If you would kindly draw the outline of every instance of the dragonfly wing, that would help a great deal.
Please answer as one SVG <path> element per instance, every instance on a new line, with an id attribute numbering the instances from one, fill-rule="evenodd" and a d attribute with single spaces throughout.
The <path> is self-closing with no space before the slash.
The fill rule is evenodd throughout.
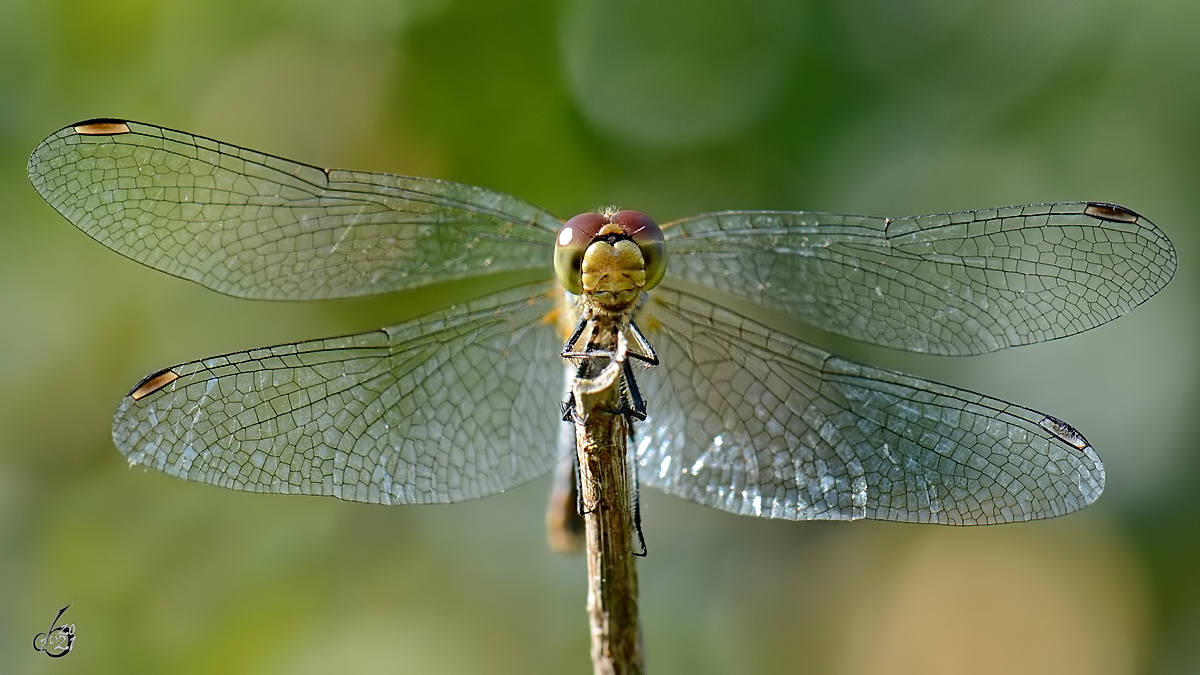
<path id="1" fill-rule="evenodd" d="M 561 339 L 552 319 L 562 295 L 541 284 L 511 289 L 422 318 L 373 332 L 252 350 L 183 364 L 150 376 L 123 400 L 114 419 L 113 438 L 131 464 L 148 466 L 185 479 L 253 492 L 327 495 L 349 500 L 389 504 L 461 501 L 496 493 L 547 473 L 557 458 L 562 372 Z"/>
<path id="2" fill-rule="evenodd" d="M 653 293 L 639 320 L 664 364 L 640 376 L 651 415 L 636 446 L 640 480 L 674 495 L 739 514 L 798 520 L 868 518 L 912 522 L 979 524 L 1029 520 L 1060 515 L 1083 508 L 1101 494 L 1105 475 L 1101 461 L 1086 440 L 1065 423 L 1021 406 L 902 374 L 848 362 L 755 323 L 697 297 L 662 289 Z"/>
<path id="3" fill-rule="evenodd" d="M 321 169 L 194 135 L 140 123 L 110 120 L 82 123 L 65 128 L 45 139 L 32 153 L 27 170 L 36 189 L 62 215 L 98 241 L 125 256 L 156 269 L 237 297 L 289 300 L 361 296 L 489 273 L 531 269 L 549 272 L 553 241 L 561 222 L 546 211 L 502 193 L 444 181 L 387 174 Z"/>
<path id="4" fill-rule="evenodd" d="M 976 354 L 1068 336 L 1112 320 L 1151 297 L 1169 281 L 1176 268 L 1176 254 L 1168 238 L 1148 219 L 1119 206 L 1079 202 L 1035 205 L 896 219 L 802 212 L 727 212 L 701 215 L 664 226 L 671 274 L 787 313 L 825 330 L 886 347 L 947 355 Z"/>

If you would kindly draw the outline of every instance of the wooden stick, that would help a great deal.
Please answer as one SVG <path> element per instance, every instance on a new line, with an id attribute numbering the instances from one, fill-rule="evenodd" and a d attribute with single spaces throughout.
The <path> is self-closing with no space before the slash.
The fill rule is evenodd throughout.
<path id="1" fill-rule="evenodd" d="M 588 607 L 591 629 L 593 666 L 595 675 L 620 675 L 645 673 L 644 654 L 638 615 L 637 575 L 632 545 L 632 510 L 626 452 L 628 433 L 626 417 L 621 413 L 620 373 L 627 352 L 623 334 L 618 340 L 618 349 L 609 363 L 596 378 L 575 380 L 572 389 L 578 420 L 575 425 L 580 471 L 580 485 L 586 530 L 586 551 L 589 583 Z"/>

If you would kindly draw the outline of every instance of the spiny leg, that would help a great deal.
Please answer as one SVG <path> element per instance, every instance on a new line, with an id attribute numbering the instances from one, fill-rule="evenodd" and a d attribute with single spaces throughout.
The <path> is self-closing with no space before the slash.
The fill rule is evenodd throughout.
<path id="1" fill-rule="evenodd" d="M 632 349 L 628 351 L 629 356 L 642 361 L 651 366 L 659 365 L 659 360 L 656 352 L 637 326 L 631 319 L 628 325 L 630 334 L 637 345 L 641 352 Z"/>
<path id="2" fill-rule="evenodd" d="M 632 493 L 631 494 L 634 529 L 640 545 L 640 551 L 633 551 L 633 555 L 646 558 L 648 551 L 644 535 L 642 530 L 640 508 L 640 482 L 636 458 L 630 464 Z M 631 422 L 629 428 L 629 447 L 636 447 L 634 428 Z"/>
<path id="3" fill-rule="evenodd" d="M 580 338 L 587 325 L 588 320 L 586 316 L 581 316 L 573 332 L 566 342 L 560 354 L 564 358 L 572 358 L 568 355 L 574 352 L 571 351 Z"/>
<path id="4" fill-rule="evenodd" d="M 578 415 L 575 406 L 575 401 L 573 393 L 569 391 L 567 395 L 567 399 L 561 404 L 562 414 L 562 420 L 566 422 L 576 423 L 584 421 Z M 577 367 L 575 378 L 578 379 L 583 378 L 586 374 L 586 363 L 580 363 Z"/>
<path id="5" fill-rule="evenodd" d="M 623 382 L 625 386 L 625 393 L 629 403 L 625 412 L 628 417 L 629 443 L 630 447 L 636 447 L 634 421 L 645 421 L 647 417 L 647 409 L 636 380 L 630 361 L 625 361 L 623 365 Z M 634 551 L 633 555 L 646 558 L 648 551 L 641 523 L 640 502 L 640 483 L 638 475 L 638 466 L 636 460 L 631 463 L 632 481 L 632 491 L 633 523 L 640 547 L 640 551 Z M 629 321 L 629 331 L 643 354 L 635 350 L 628 350 L 629 356 L 636 358 L 651 366 L 659 364 L 658 356 L 634 322 Z"/>
<path id="6" fill-rule="evenodd" d="M 622 381 L 623 389 L 622 408 L 619 412 L 629 417 L 631 432 L 633 420 L 644 421 L 647 417 L 646 406 L 638 387 L 632 367 L 629 361 L 625 361 L 622 365 L 623 374 Z"/>

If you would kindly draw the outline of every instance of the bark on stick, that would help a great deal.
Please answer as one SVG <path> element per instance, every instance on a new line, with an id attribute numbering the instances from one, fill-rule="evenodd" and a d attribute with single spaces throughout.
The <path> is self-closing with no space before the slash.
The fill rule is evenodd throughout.
<path id="1" fill-rule="evenodd" d="M 576 379 L 572 392 L 578 419 L 575 426 L 580 469 L 580 487 L 586 527 L 586 552 L 589 583 L 588 600 L 594 673 L 598 675 L 644 674 L 644 657 L 638 613 L 637 575 L 632 545 L 632 509 L 627 461 L 628 420 L 619 412 L 621 405 L 620 381 L 625 352 L 623 339 L 620 343 L 610 363 L 594 379 Z"/>

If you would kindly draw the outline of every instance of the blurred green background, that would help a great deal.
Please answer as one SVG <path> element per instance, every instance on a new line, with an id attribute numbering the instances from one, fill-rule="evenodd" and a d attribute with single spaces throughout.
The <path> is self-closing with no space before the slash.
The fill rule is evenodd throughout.
<path id="1" fill-rule="evenodd" d="M 809 2 L 579 0 L 510 2 L 327 0 L 118 1 L 6 0 L 0 12 L 0 672 L 239 672 L 590 673 L 583 560 L 548 553 L 541 528 L 547 480 L 486 500 L 450 506 L 397 508 L 226 491 L 128 467 L 109 438 L 110 417 L 122 395 L 145 374 L 172 363 L 263 345 L 365 330 L 418 314 L 445 300 L 420 294 L 294 305 L 233 300 L 129 262 L 82 235 L 40 200 L 26 178 L 26 158 L 40 139 L 68 123 L 104 115 L 148 121 L 315 164 L 437 177 L 509 192 L 565 216 L 613 203 L 646 211 L 661 222 L 712 209 L 796 209 L 902 215 L 1062 200 L 1104 200 L 1126 205 L 1158 222 L 1179 248 L 1180 272 L 1159 296 L 1116 323 L 1066 340 L 965 359 L 919 357 L 828 339 L 834 351 L 1025 404 L 1067 420 L 1090 439 L 1109 467 L 1106 494 L 1085 512 L 1042 523 L 963 529 L 883 523 L 781 523 L 739 518 L 646 491 L 642 503 L 650 555 L 640 566 L 645 642 L 654 673 L 1200 673 L 1200 430 L 1195 267 L 1200 188 L 1200 4 L 1188 0 Z M 54 661 L 32 651 L 31 641 L 66 603 L 79 635 L 71 655 Z"/>

